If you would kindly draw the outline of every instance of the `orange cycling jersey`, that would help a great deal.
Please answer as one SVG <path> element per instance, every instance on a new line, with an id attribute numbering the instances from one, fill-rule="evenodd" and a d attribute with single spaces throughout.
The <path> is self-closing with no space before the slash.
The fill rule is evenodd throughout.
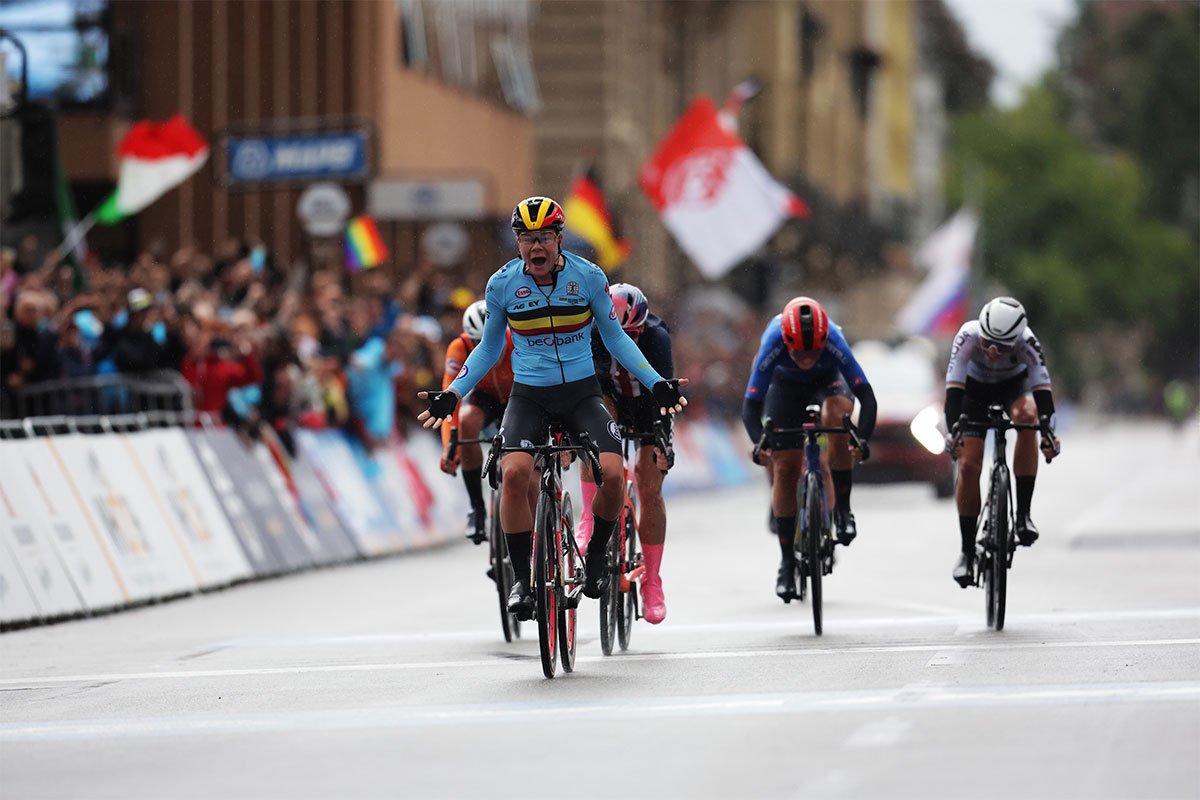
<path id="1" fill-rule="evenodd" d="M 488 394 L 502 404 L 507 403 L 512 391 L 514 378 L 511 360 L 513 350 L 512 331 L 508 329 L 505 343 L 500 357 L 495 364 L 474 387 L 473 391 Z M 456 377 L 467 357 L 475 346 L 465 333 L 460 335 L 449 344 L 445 357 L 445 371 L 443 377 L 443 391 L 447 388 Z M 441 426 L 444 445 L 449 443 L 450 429 L 458 426 L 461 402 L 454 412 L 449 423 Z"/>

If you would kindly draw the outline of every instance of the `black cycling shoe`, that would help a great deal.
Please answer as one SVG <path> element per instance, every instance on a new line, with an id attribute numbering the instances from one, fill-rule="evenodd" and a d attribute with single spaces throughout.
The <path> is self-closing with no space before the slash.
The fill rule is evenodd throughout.
<path id="1" fill-rule="evenodd" d="M 972 585 L 974 580 L 974 553 L 962 553 L 953 570 L 953 578 L 962 588 L 966 588 Z"/>
<path id="2" fill-rule="evenodd" d="M 1018 514 L 1016 518 L 1015 532 L 1021 546 L 1031 546 L 1039 537 L 1039 533 L 1029 514 L 1027 513 L 1023 515 Z"/>
<path id="3" fill-rule="evenodd" d="M 786 603 L 790 603 L 790 600 L 798 596 L 796 588 L 796 578 L 795 561 L 786 560 L 781 562 L 777 575 L 775 590 L 776 595 Z"/>
<path id="4" fill-rule="evenodd" d="M 600 598 L 607 587 L 608 577 L 606 547 L 589 547 L 585 559 L 585 581 L 582 594 L 593 599 Z"/>
<path id="5" fill-rule="evenodd" d="M 527 621 L 532 620 L 535 607 L 535 599 L 526 581 L 515 580 L 507 600 L 507 610 L 516 616 L 518 620 Z"/>
<path id="6" fill-rule="evenodd" d="M 486 521 L 486 510 L 482 507 L 473 508 L 468 514 L 466 528 L 466 538 L 470 539 L 474 544 L 478 545 L 487 540 Z"/>
<path id="7" fill-rule="evenodd" d="M 843 546 L 847 546 L 856 538 L 857 532 L 855 519 L 853 513 L 846 509 L 841 509 L 835 508 L 834 513 L 834 521 L 835 525 L 837 542 Z"/>

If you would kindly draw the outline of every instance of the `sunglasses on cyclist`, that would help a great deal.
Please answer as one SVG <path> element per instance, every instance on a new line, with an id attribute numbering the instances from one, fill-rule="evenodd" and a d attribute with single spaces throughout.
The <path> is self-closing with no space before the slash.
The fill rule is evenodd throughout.
<path id="1" fill-rule="evenodd" d="M 517 239 L 520 244 L 531 246 L 536 243 L 546 246 L 554 242 L 557 238 L 557 234 L 551 231 L 544 231 L 540 232 L 523 232 L 517 235 Z"/>
<path id="2" fill-rule="evenodd" d="M 981 337 L 980 344 L 982 349 L 994 356 L 998 356 L 1007 354 L 1012 351 L 1014 345 L 996 342 Z"/>

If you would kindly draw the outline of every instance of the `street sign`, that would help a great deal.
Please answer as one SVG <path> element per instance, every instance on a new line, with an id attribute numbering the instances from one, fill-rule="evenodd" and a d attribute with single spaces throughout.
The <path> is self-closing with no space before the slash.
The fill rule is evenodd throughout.
<path id="1" fill-rule="evenodd" d="M 223 180 L 228 185 L 240 185 L 334 179 L 344 182 L 365 180 L 370 174 L 369 137 L 366 130 L 349 130 L 337 132 L 282 135 L 230 135 L 224 139 L 225 158 Z"/>
<path id="2" fill-rule="evenodd" d="M 301 194 L 297 207 L 297 213 L 306 232 L 312 236 L 332 236 L 340 233 L 350 215 L 351 203 L 349 196 L 340 185 L 330 182 L 320 182 L 310 186 Z"/>

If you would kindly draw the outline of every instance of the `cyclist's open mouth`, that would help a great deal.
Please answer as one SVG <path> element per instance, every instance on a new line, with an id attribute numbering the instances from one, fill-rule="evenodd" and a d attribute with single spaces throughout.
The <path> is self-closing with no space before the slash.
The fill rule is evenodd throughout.
<path id="1" fill-rule="evenodd" d="M 545 265 L 547 261 L 547 257 L 544 255 L 537 255 L 535 256 L 531 256 L 530 263 L 535 266 L 540 267 Z"/>

